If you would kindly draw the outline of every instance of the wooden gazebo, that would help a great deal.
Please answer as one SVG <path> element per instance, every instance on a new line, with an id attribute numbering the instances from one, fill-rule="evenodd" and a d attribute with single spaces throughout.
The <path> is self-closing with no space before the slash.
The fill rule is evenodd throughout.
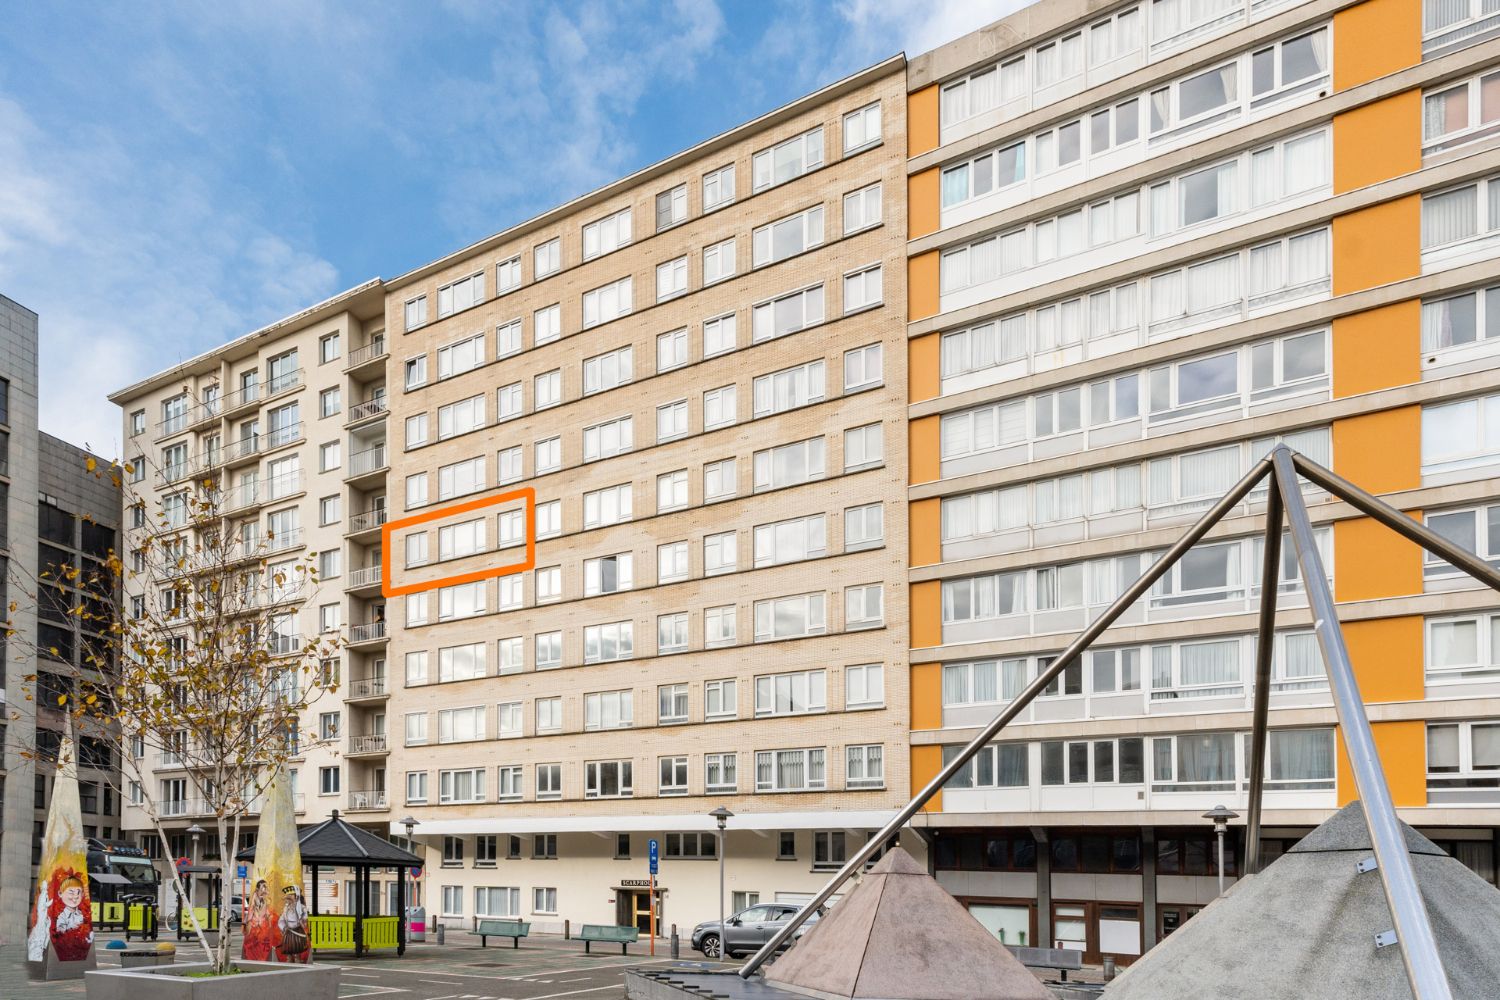
<path id="1" fill-rule="evenodd" d="M 357 958 L 370 949 L 395 947 L 399 956 L 404 954 L 407 938 L 407 914 L 406 870 L 421 867 L 423 862 L 418 856 L 340 818 L 338 810 L 333 810 L 329 820 L 298 830 L 298 840 L 302 865 L 313 867 L 309 923 L 309 936 L 313 950 L 353 950 Z M 356 877 L 352 915 L 325 915 L 320 913 L 318 869 L 323 866 L 352 868 Z M 397 868 L 403 874 L 398 883 L 397 914 L 390 917 L 373 916 L 367 912 L 371 871 L 377 868 Z M 239 852 L 237 860 L 252 861 L 255 853 L 252 848 Z"/>

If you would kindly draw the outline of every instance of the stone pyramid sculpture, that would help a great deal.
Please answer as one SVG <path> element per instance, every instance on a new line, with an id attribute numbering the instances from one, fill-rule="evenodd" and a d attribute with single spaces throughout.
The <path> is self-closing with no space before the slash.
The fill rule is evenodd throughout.
<path id="1" fill-rule="evenodd" d="M 812 997 L 846 1000 L 1051 1000 L 1051 994 L 1015 957 L 905 851 L 897 848 L 886 853 L 855 888 L 781 957 L 768 967 L 765 977 L 767 984 Z"/>
<path id="2" fill-rule="evenodd" d="M 1361 997 L 1402 1000 L 1411 998 L 1399 947 L 1375 948 L 1374 936 L 1392 928 L 1393 922 L 1377 871 L 1356 872 L 1356 863 L 1373 856 L 1372 842 L 1359 801 L 1346 806 L 1259 874 L 1245 879 L 1144 956 L 1105 990 L 1105 1000 L 1312 1000 Z M 1454 998 L 1500 997 L 1500 891 L 1410 827 L 1401 826 Z"/>

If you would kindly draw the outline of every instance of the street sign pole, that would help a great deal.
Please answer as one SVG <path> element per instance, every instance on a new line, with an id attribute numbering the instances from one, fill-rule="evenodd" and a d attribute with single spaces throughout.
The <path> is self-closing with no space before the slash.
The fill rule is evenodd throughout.
<path id="1" fill-rule="evenodd" d="M 656 919 L 657 907 L 655 882 L 659 864 L 659 845 L 657 839 L 650 839 L 648 843 L 649 878 L 648 898 L 649 916 L 649 955 L 654 958 L 655 952 L 655 939 L 657 931 L 657 923 Z"/>

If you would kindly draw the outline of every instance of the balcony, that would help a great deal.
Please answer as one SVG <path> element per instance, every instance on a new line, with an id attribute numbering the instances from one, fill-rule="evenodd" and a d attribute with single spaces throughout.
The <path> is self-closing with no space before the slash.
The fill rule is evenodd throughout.
<path id="1" fill-rule="evenodd" d="M 201 425 L 218 420 L 223 411 L 222 399 L 216 397 L 201 402 L 191 408 L 189 417 L 190 425 L 195 428 Z"/>
<path id="2" fill-rule="evenodd" d="M 230 393 L 223 397 L 222 404 L 223 415 L 227 416 L 259 404 L 263 397 L 261 383 L 255 382 L 244 386 L 240 390 Z"/>
<path id="3" fill-rule="evenodd" d="M 387 508 L 379 507 L 370 510 L 352 514 L 349 519 L 346 534 L 353 535 L 377 529 L 384 525 L 388 519 Z"/>
<path id="4" fill-rule="evenodd" d="M 357 736 L 350 735 L 346 755 L 350 756 L 387 753 L 389 750 L 386 733 Z"/>
<path id="5" fill-rule="evenodd" d="M 348 801 L 347 808 L 349 812 L 383 810 L 388 808 L 387 792 L 383 789 L 376 790 L 351 790 L 348 794 Z"/>
<path id="6" fill-rule="evenodd" d="M 268 642 L 268 648 L 272 656 L 295 655 L 303 649 L 304 643 L 303 637 L 298 634 L 278 634 L 272 636 Z"/>
<path id="7" fill-rule="evenodd" d="M 345 701 L 352 701 L 387 697 L 389 692 L 387 679 L 383 676 L 354 680 L 349 683 L 345 693 Z"/>
<path id="8" fill-rule="evenodd" d="M 345 476 L 345 482 L 354 483 L 364 478 L 373 478 L 384 473 L 388 465 L 388 457 L 386 445 L 383 441 L 370 448 L 351 454 Z"/>
<path id="9" fill-rule="evenodd" d="M 160 752 L 156 754 L 156 768 L 182 768 L 186 766 L 183 759 L 183 753 L 179 752 Z"/>
<path id="10" fill-rule="evenodd" d="M 260 505 L 266 501 L 261 485 L 258 481 L 252 480 L 221 493 L 219 508 L 220 512 L 225 514 L 242 511 Z"/>
<path id="11" fill-rule="evenodd" d="M 349 626 L 349 640 L 350 645 L 372 642 L 383 641 L 387 638 L 386 624 L 383 620 L 369 623 Z"/>
<path id="12" fill-rule="evenodd" d="M 387 399 L 382 396 L 356 404 L 350 407 L 346 418 L 346 427 L 360 423 L 378 416 L 383 416 L 388 410 Z"/>
<path id="13" fill-rule="evenodd" d="M 270 377 L 265 386 L 267 400 L 279 395 L 289 392 L 301 386 L 303 373 L 302 369 L 297 369 Z"/>
<path id="14" fill-rule="evenodd" d="M 303 544 L 301 528 L 295 528 L 279 533 L 269 534 L 266 538 L 261 554 L 270 555 L 287 551 L 298 547 Z"/>
<path id="15" fill-rule="evenodd" d="M 301 470 L 268 479 L 265 485 L 266 498 L 267 502 L 287 498 L 305 492 L 306 488 L 305 473 Z"/>
<path id="16" fill-rule="evenodd" d="M 158 439 L 164 438 L 182 432 L 188 428 L 188 412 L 185 408 L 182 412 L 173 414 L 162 419 L 156 424 L 156 435 Z"/>
<path id="17" fill-rule="evenodd" d="M 187 460 L 162 466 L 157 475 L 163 484 L 170 485 L 186 479 L 193 473 L 193 464 Z"/>
<path id="18" fill-rule="evenodd" d="M 262 435 L 263 446 L 264 450 L 272 450 L 293 444 L 303 439 L 303 425 L 300 421 L 288 425 L 272 428 Z"/>
<path id="19" fill-rule="evenodd" d="M 351 351 L 348 356 L 345 369 L 346 373 L 352 372 L 372 362 L 383 359 L 387 356 L 386 337 L 382 334 L 378 334 L 371 339 L 369 343 Z"/>
<path id="20" fill-rule="evenodd" d="M 345 590 L 354 591 L 379 587 L 382 580 L 382 567 L 378 565 L 351 570 L 345 585 Z"/>
<path id="21" fill-rule="evenodd" d="M 249 434 L 232 441 L 223 448 L 223 460 L 225 464 L 231 465 L 257 458 L 266 447 L 263 436 L 258 434 Z"/>

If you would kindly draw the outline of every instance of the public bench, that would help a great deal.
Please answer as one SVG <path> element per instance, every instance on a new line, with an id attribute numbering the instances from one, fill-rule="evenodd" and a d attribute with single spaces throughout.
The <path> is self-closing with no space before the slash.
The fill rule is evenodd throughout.
<path id="1" fill-rule="evenodd" d="M 481 947 L 487 947 L 487 936 L 507 937 L 513 940 L 513 948 L 518 949 L 520 938 L 528 937 L 531 923 L 516 920 L 494 919 L 479 919 L 476 924 L 474 934 L 481 937 Z"/>
<path id="2" fill-rule="evenodd" d="M 586 953 L 589 953 L 591 943 L 620 943 L 623 954 L 627 954 L 627 944 L 639 942 L 639 929 L 633 926 L 593 925 L 584 924 L 577 939 L 584 941 Z"/>
<path id="3" fill-rule="evenodd" d="M 1069 949 L 1008 946 L 1013 954 L 1025 967 L 1059 971 L 1061 982 L 1067 982 L 1067 972 L 1078 971 L 1082 969 L 1082 952 Z"/>

